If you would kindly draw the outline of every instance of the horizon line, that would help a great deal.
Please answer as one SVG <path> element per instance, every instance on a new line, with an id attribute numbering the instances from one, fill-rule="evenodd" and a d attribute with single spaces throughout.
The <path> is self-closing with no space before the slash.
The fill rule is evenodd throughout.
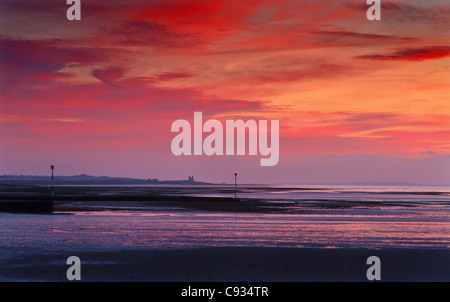
<path id="1" fill-rule="evenodd" d="M 353 181 L 345 182 L 329 182 L 325 181 L 323 182 L 317 181 L 319 182 L 287 182 L 265 183 L 240 183 L 240 185 L 347 185 L 351 185 L 386 186 L 386 185 L 397 186 L 450 186 L 450 184 L 427 184 L 408 182 L 382 181 L 371 181 L 351 182 Z M 136 177 L 116 176 L 110 176 L 104 175 L 98 176 L 85 174 L 65 175 L 55 175 L 55 180 L 60 177 L 67 178 L 76 177 L 99 178 L 121 179 L 126 180 L 148 181 L 161 182 L 189 182 L 189 179 L 173 179 L 143 178 Z M 12 178 L 19 177 L 24 178 L 28 177 L 32 178 L 39 177 L 51 179 L 51 175 L 37 175 L 15 174 L 4 174 L 0 176 L 0 180 L 16 180 L 14 179 L 1 179 L 11 177 Z M 200 183 L 215 185 L 233 185 L 233 183 L 221 182 L 211 182 L 200 180 L 193 180 L 190 182 L 202 184 Z"/>

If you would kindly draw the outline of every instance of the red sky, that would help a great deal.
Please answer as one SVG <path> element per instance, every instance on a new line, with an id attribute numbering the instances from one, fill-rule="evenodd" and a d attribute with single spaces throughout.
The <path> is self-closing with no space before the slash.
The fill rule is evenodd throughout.
<path id="1" fill-rule="evenodd" d="M 450 184 L 450 43 L 450 4 L 446 1 L 382 1 L 382 21 L 367 21 L 365 0 L 343 1 L 291 1 L 161 0 L 151 1 L 137 0 L 81 1 L 82 21 L 67 21 L 65 1 L 47 0 L 3 0 L 0 4 L 0 174 L 48 174 L 50 163 L 55 165 L 57 174 L 69 175 L 82 174 L 168 179 L 183 179 L 192 174 L 201 181 L 232 182 L 237 171 L 242 182 L 274 183 L 289 182 L 411 182 L 427 184 Z M 225 156 L 174 156 L 170 150 L 172 122 L 178 119 L 193 121 L 193 111 L 202 111 L 204 119 L 272 119 L 280 121 L 280 161 L 276 167 L 259 167 L 259 157 Z"/>

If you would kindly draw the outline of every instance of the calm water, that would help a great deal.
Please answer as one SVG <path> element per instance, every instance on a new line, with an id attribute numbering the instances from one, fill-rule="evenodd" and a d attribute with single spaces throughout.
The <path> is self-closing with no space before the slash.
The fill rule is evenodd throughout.
<path id="1" fill-rule="evenodd" d="M 425 248 L 446 249 L 450 248 L 450 198 L 448 190 L 432 188 L 352 187 L 331 188 L 321 191 L 313 190 L 299 191 L 291 187 L 285 190 L 280 186 L 275 189 L 254 190 L 250 189 L 240 193 L 240 197 L 259 197 L 291 203 L 293 208 L 297 207 L 304 211 L 294 214 L 227 213 L 171 210 L 163 211 L 117 211 L 66 213 L 46 215 L 0 213 L 0 257 L 8 257 L 9 253 L 27 252 L 31 250 L 56 251 L 96 251 L 145 248 L 177 248 L 215 246 L 319 247 L 330 248 L 350 247 L 383 248 L 391 247 L 400 248 Z M 329 207 L 330 203 L 355 202 L 351 207 L 336 208 Z M 368 206 L 360 201 L 376 203 L 382 201 L 389 204 L 380 206 Z M 205 195 L 214 193 L 198 190 L 190 194 Z"/>

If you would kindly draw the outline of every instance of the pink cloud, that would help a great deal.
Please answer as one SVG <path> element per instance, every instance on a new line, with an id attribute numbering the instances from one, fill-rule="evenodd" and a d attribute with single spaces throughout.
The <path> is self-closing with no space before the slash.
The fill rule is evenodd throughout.
<path id="1" fill-rule="evenodd" d="M 356 56 L 360 59 L 373 60 L 396 61 L 414 61 L 437 60 L 442 59 L 450 57 L 450 46 L 429 46 L 431 47 L 409 48 L 400 50 L 392 53 L 386 54 L 376 54 Z"/>

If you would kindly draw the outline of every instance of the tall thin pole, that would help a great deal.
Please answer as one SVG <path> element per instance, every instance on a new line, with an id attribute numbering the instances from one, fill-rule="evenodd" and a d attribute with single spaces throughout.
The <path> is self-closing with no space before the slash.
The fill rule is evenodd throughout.
<path id="1" fill-rule="evenodd" d="M 52 200 L 54 197 L 54 182 L 53 184 L 54 176 L 53 172 L 54 170 L 54 165 L 51 165 L 52 177 Z"/>
<path id="2" fill-rule="evenodd" d="M 237 173 L 235 173 L 235 200 L 237 197 Z"/>

